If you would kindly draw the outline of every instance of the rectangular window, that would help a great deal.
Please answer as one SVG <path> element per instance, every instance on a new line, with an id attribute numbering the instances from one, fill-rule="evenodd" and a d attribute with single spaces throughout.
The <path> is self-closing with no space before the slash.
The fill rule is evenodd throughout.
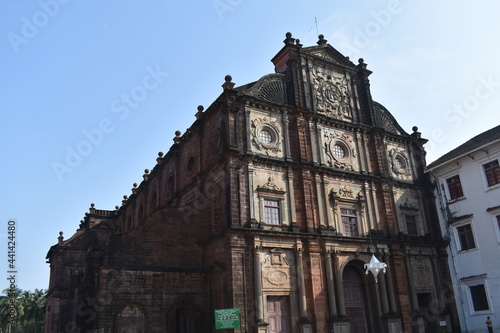
<path id="1" fill-rule="evenodd" d="M 405 219 L 407 230 L 408 235 L 411 236 L 418 236 L 418 233 L 416 216 L 412 215 L 405 215 Z"/>
<path id="2" fill-rule="evenodd" d="M 347 236 L 354 237 L 359 235 L 358 230 L 357 222 L 356 211 L 355 209 L 343 209 L 342 207 L 341 212 L 341 218 L 345 235 Z"/>
<path id="3" fill-rule="evenodd" d="M 455 199 L 463 197 L 463 192 L 460 180 L 459 175 L 456 175 L 446 180 L 448 187 L 450 196 L 450 200 L 455 200 Z"/>
<path id="4" fill-rule="evenodd" d="M 483 166 L 485 173 L 488 185 L 488 186 L 492 186 L 500 183 L 500 167 L 497 159 L 493 161 L 485 164 Z"/>
<path id="5" fill-rule="evenodd" d="M 471 226 L 470 224 L 466 224 L 457 228 L 457 231 L 460 244 L 461 248 L 460 250 L 463 251 L 475 248 L 475 244 Z"/>
<path id="6" fill-rule="evenodd" d="M 278 225 L 281 223 L 280 218 L 280 204 L 279 200 L 265 199 L 264 200 L 264 207 L 265 223 Z"/>
<path id="7" fill-rule="evenodd" d="M 500 215 L 497 215 L 496 217 L 499 230 L 500 232 Z"/>
<path id="8" fill-rule="evenodd" d="M 470 288 L 471 297 L 473 305 L 474 311 L 480 311 L 489 310 L 489 307 L 487 298 L 485 290 L 484 284 L 473 286 L 468 287 Z"/>

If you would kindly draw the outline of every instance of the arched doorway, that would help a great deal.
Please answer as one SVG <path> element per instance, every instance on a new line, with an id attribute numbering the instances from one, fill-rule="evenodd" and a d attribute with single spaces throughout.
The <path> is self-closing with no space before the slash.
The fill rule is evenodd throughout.
<path id="1" fill-rule="evenodd" d="M 363 278 L 360 271 L 353 266 L 349 265 L 345 267 L 343 274 L 343 284 L 346 315 L 350 321 L 351 333 L 369 333 L 368 316 L 368 310 L 366 306 L 366 300 L 365 289 L 363 283 Z"/>
<path id="2" fill-rule="evenodd" d="M 194 333 L 194 316 L 192 310 L 186 306 L 182 306 L 175 310 L 175 325 L 174 323 L 175 329 L 174 333 Z"/>

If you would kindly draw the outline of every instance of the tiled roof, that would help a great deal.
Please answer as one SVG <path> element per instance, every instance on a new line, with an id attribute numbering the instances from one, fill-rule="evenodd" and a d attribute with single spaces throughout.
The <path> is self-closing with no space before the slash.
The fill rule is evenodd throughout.
<path id="1" fill-rule="evenodd" d="M 447 153 L 428 165 L 426 169 L 431 169 L 451 160 L 458 157 L 471 152 L 487 144 L 495 141 L 500 139 L 500 125 L 495 127 L 480 134 L 476 136 L 454 149 Z"/>

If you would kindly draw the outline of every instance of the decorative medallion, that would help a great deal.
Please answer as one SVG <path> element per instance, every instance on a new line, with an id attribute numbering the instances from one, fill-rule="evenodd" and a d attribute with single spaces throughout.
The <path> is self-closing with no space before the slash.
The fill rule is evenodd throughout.
<path id="1" fill-rule="evenodd" d="M 280 286 L 284 285 L 288 283 L 288 275 L 286 272 L 279 270 L 273 270 L 275 271 L 270 271 L 267 275 L 267 279 L 269 283 L 274 284 L 272 285 Z"/>

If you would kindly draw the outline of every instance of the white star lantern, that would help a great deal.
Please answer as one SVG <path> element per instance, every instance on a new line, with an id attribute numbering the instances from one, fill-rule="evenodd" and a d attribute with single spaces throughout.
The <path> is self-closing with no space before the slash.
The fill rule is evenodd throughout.
<path id="1" fill-rule="evenodd" d="M 365 271 L 366 269 L 365 274 L 369 274 L 368 273 L 370 270 L 374 276 L 376 282 L 378 282 L 377 277 L 379 273 L 382 270 L 385 274 L 386 270 L 387 264 L 383 262 L 380 262 L 373 254 L 372 257 L 369 263 L 364 265 Z"/>

